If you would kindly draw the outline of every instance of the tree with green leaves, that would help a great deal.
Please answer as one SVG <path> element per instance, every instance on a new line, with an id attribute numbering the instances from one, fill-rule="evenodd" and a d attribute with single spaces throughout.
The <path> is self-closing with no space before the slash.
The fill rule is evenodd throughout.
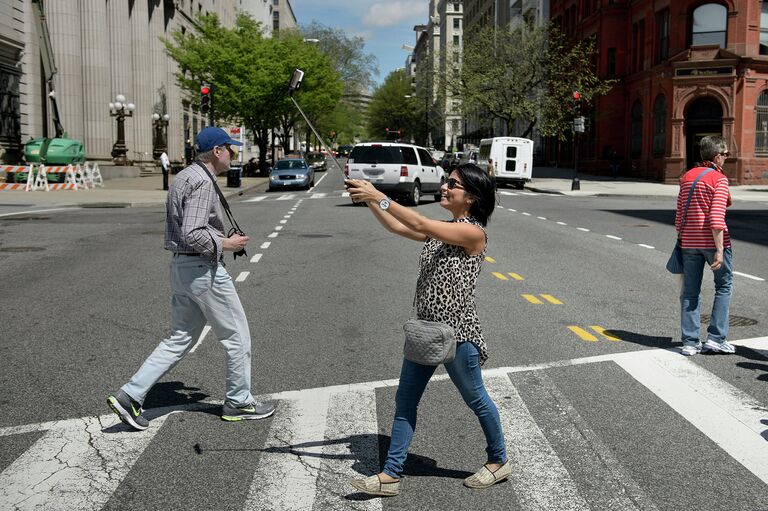
<path id="1" fill-rule="evenodd" d="M 419 129 L 423 130 L 424 120 L 424 111 L 423 100 L 414 97 L 410 79 L 405 76 L 404 70 L 399 69 L 390 73 L 380 87 L 374 92 L 369 108 L 369 118 L 368 125 L 369 135 L 374 139 L 384 139 L 386 135 L 386 129 L 401 131 L 400 138 L 405 140 L 416 139 L 419 135 Z"/>
<path id="2" fill-rule="evenodd" d="M 264 38 L 260 24 L 247 14 L 240 13 L 232 29 L 224 28 L 215 15 L 202 15 L 197 19 L 196 30 L 191 32 L 174 31 L 170 40 L 164 41 L 168 53 L 179 65 L 178 81 L 192 103 L 198 103 L 200 82 L 204 80 L 213 86 L 214 111 L 216 120 L 244 125 L 251 134 L 259 148 L 259 163 L 262 168 L 266 158 L 270 130 L 281 125 L 291 125 L 298 113 L 287 95 L 287 85 L 294 67 L 301 67 L 306 73 L 301 90 L 301 105 L 309 115 L 333 109 L 341 95 L 342 85 L 328 58 L 294 34 L 276 38 Z"/>
<path id="3" fill-rule="evenodd" d="M 447 82 L 445 86 L 462 97 L 462 108 L 466 114 L 482 112 L 505 123 L 509 134 L 528 138 L 536 127 L 542 136 L 564 139 L 573 119 L 572 102 L 572 91 L 579 91 L 586 102 L 608 92 L 615 81 L 602 79 L 597 76 L 593 62 L 596 52 L 594 39 L 571 42 L 553 25 L 536 26 L 530 23 L 523 23 L 512 30 L 495 30 L 491 27 L 466 36 L 460 80 Z"/>

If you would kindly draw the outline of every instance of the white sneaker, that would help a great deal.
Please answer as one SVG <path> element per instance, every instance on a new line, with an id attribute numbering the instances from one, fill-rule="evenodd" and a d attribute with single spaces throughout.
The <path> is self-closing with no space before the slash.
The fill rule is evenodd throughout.
<path id="1" fill-rule="evenodd" d="M 694 345 L 683 345 L 681 351 L 682 355 L 686 356 L 690 356 L 695 355 L 701 352 L 702 348 L 702 342 L 698 342 Z"/>
<path id="2" fill-rule="evenodd" d="M 719 342 L 712 340 L 707 340 L 702 347 L 702 351 L 707 352 L 719 353 L 728 354 L 734 354 L 736 351 L 735 347 L 726 341 Z"/>

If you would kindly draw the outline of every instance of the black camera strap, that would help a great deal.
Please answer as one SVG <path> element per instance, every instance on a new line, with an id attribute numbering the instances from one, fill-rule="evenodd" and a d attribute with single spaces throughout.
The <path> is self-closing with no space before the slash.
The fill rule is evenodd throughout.
<path id="1" fill-rule="evenodd" d="M 210 179 L 218 196 L 222 206 L 232 227 L 227 236 L 232 236 L 232 234 L 238 234 L 245 237 L 245 233 L 240 228 L 231 212 L 228 202 L 219 187 L 213 176 L 205 164 L 199 160 L 195 160 L 194 163 L 204 170 Z M 234 254 L 235 259 L 238 255 L 247 256 L 244 248 Z"/>

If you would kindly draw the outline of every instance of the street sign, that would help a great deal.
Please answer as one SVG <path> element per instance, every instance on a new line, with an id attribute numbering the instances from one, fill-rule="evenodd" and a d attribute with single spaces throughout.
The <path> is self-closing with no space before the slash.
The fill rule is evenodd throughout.
<path id="1" fill-rule="evenodd" d="M 585 117 L 581 116 L 577 117 L 575 117 L 573 121 L 573 131 L 576 132 L 583 133 L 585 130 Z"/>

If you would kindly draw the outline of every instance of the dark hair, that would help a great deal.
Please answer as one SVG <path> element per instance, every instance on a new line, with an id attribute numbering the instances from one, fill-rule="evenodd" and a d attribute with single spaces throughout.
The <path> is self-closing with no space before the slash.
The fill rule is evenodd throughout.
<path id="1" fill-rule="evenodd" d="M 496 184 L 494 179 L 490 175 L 475 164 L 468 163 L 451 168 L 451 172 L 455 171 L 461 179 L 466 193 L 470 195 L 473 199 L 469 212 L 471 216 L 475 217 L 483 226 L 487 225 L 488 221 L 496 206 Z"/>

